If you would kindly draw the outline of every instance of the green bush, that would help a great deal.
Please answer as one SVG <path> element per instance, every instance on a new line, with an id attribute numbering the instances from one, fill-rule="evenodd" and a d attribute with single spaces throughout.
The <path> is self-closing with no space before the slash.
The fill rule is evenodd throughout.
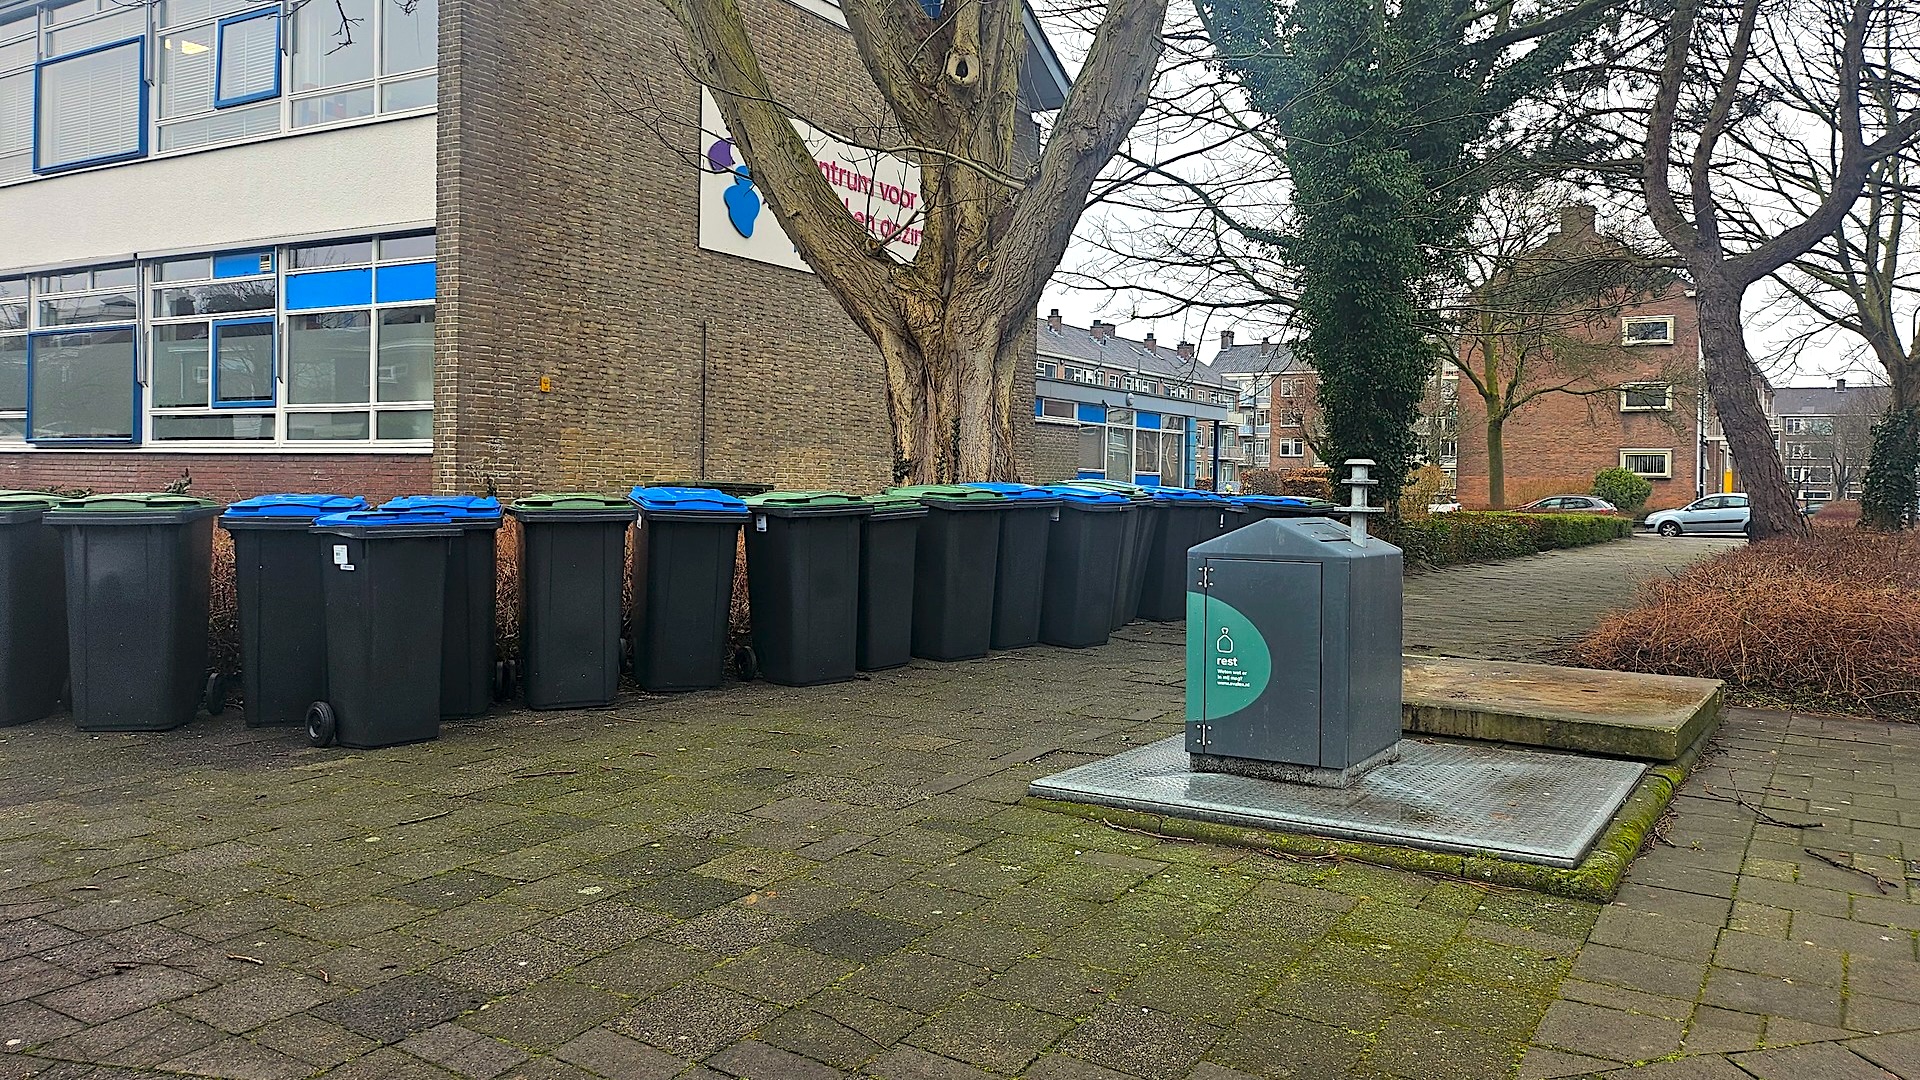
<path id="1" fill-rule="evenodd" d="M 1563 514 L 1527 514 L 1491 511 L 1458 511 L 1391 523 L 1383 530 L 1387 539 L 1403 549 L 1408 560 L 1441 566 L 1496 560 L 1597 543 L 1631 536 L 1631 520 L 1611 515 Z"/>
<path id="2" fill-rule="evenodd" d="M 1648 480 L 1626 469 L 1617 467 L 1603 470 L 1596 474 L 1590 493 L 1611 503 L 1631 519 L 1639 516 L 1652 493 L 1652 486 Z"/>

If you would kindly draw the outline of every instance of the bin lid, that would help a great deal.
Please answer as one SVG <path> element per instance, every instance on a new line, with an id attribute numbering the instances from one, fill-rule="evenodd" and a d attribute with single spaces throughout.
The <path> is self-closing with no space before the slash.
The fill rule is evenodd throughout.
<path id="1" fill-rule="evenodd" d="M 1326 500 L 1299 497 L 1255 494 L 1235 496 L 1231 501 L 1247 506 L 1282 509 L 1306 509 L 1319 510 L 1335 508 L 1336 504 Z"/>
<path id="2" fill-rule="evenodd" d="M 381 504 L 380 510 L 401 512 L 424 511 L 444 513 L 459 523 L 486 524 L 500 522 L 503 508 L 497 498 L 481 496 L 453 495 L 417 495 L 398 497 Z"/>
<path id="3" fill-rule="evenodd" d="M 924 504 L 917 499 L 910 496 L 887 494 L 864 496 L 864 501 L 871 507 L 873 519 L 885 519 L 915 517 L 924 517 L 928 512 Z"/>
<path id="4" fill-rule="evenodd" d="M 743 501 L 752 512 L 777 516 L 829 515 L 840 516 L 866 515 L 872 513 L 872 507 L 866 499 L 836 491 L 773 491 L 746 497 Z"/>
<path id="5" fill-rule="evenodd" d="M 332 514 L 369 509 L 366 499 L 356 496 L 287 493 L 258 496 L 229 505 L 221 518 L 223 527 L 251 522 L 274 522 L 286 524 L 297 524 Z"/>
<path id="6" fill-rule="evenodd" d="M 607 522 L 632 520 L 636 510 L 628 499 L 594 493 L 558 492 L 526 496 L 510 504 L 506 510 L 517 518 L 530 517 L 549 521 L 562 520 Z"/>
<path id="7" fill-rule="evenodd" d="M 20 510 L 44 510 L 59 504 L 62 500 L 61 496 L 45 492 L 0 490 L 0 512 Z"/>
<path id="8" fill-rule="evenodd" d="M 965 485 L 914 485 L 887 489 L 887 494 L 911 497 L 931 506 L 938 506 L 944 509 L 1000 509 L 1006 507 L 1007 497 L 999 492 Z"/>
<path id="9" fill-rule="evenodd" d="M 1010 482 L 974 482 L 962 486 L 999 493 L 1011 502 L 1038 503 L 1045 505 L 1056 505 L 1061 501 L 1060 496 L 1046 487 Z"/>
<path id="10" fill-rule="evenodd" d="M 132 493 L 97 495 L 63 500 L 47 511 L 45 521 L 57 524 L 177 524 L 217 515 L 224 505 L 219 502 L 177 493 Z"/>
<path id="11" fill-rule="evenodd" d="M 629 493 L 628 500 L 639 508 L 642 514 L 655 516 L 674 515 L 709 520 L 744 520 L 749 514 L 744 501 L 713 488 L 660 486 L 634 486 Z"/>
<path id="12" fill-rule="evenodd" d="M 1229 500 L 1212 492 L 1199 490 L 1169 487 L 1157 487 L 1150 490 L 1151 497 L 1157 502 L 1180 505 L 1197 505 L 1216 506 L 1225 505 Z"/>
<path id="13" fill-rule="evenodd" d="M 1102 492 L 1117 495 L 1134 504 L 1147 504 L 1152 502 L 1152 497 L 1147 489 L 1135 485 L 1115 482 L 1092 480 L 1077 480 L 1068 484 L 1055 486 L 1080 490 Z"/>
<path id="14" fill-rule="evenodd" d="M 1118 492 L 1104 491 L 1073 485 L 1050 485 L 1045 490 L 1051 492 L 1066 505 L 1082 509 L 1104 509 L 1119 510 L 1133 505 L 1133 500 Z"/>
<path id="15" fill-rule="evenodd" d="M 429 510 L 405 510 L 395 511 L 382 509 L 342 512 L 321 517 L 313 522 L 312 530 L 323 532 L 336 532 L 355 536 L 386 532 L 392 535 L 456 535 L 461 527 L 461 522 L 448 512 Z"/>

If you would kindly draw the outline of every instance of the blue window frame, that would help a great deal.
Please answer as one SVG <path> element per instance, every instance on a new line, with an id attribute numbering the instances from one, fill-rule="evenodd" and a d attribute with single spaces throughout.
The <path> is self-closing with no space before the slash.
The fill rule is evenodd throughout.
<path id="1" fill-rule="evenodd" d="M 436 297 L 436 263 L 429 262 L 378 267 L 374 289 L 376 301 L 383 304 L 430 300 Z"/>
<path id="2" fill-rule="evenodd" d="M 322 271 L 287 275 L 284 305 L 288 311 L 371 305 L 372 301 L 373 271 L 369 268 Z"/>
<path id="3" fill-rule="evenodd" d="M 272 316 L 240 319 L 219 320 L 212 323 L 210 340 L 211 406 L 216 409 L 273 407 L 276 403 L 277 353 L 276 321 Z M 246 342 L 228 348 L 227 342 Z"/>
<path id="4" fill-rule="evenodd" d="M 146 40 L 143 36 L 100 45 L 39 62 L 34 69 L 33 134 L 33 166 L 35 173 L 46 174 L 145 156 L 147 152 L 149 98 L 145 78 Z M 113 115 L 116 96 L 120 98 L 121 115 Z"/>
<path id="5" fill-rule="evenodd" d="M 256 276 L 273 273 L 274 259 L 271 251 L 253 251 L 213 256 L 212 273 L 215 279 Z"/>
<path id="6" fill-rule="evenodd" d="M 281 92 L 280 14 L 276 6 L 221 19 L 216 28 L 214 107 L 220 109 L 245 105 L 278 97 Z"/>
<path id="7" fill-rule="evenodd" d="M 134 326 L 101 327 L 88 326 L 31 334 L 28 339 L 27 440 L 34 444 L 138 444 L 141 435 L 142 393 L 138 378 L 138 332 Z M 60 374 L 67 389 L 78 391 L 61 395 L 67 412 L 49 418 L 37 400 L 44 372 L 41 365 L 56 362 L 45 354 L 58 350 L 91 347 L 107 349 L 125 344 L 123 383 L 111 372 L 88 371 L 74 361 L 100 358 L 70 357 Z M 108 416 L 118 416 L 115 399 L 124 385 L 127 423 L 116 430 L 108 428 Z M 120 357 L 109 355 L 109 361 L 118 368 Z M 82 338 L 99 339 L 83 343 Z"/>

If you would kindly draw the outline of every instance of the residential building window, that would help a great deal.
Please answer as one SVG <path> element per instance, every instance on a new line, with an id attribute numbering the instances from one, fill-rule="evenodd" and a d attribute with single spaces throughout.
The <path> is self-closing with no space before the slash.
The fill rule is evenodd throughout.
<path id="1" fill-rule="evenodd" d="M 1040 360 L 1036 362 L 1036 376 L 1042 378 L 1052 378 L 1052 364 L 1044 360 Z"/>
<path id="2" fill-rule="evenodd" d="M 1786 448 L 1786 456 L 1790 459 L 1811 459 L 1817 457 L 1816 447 L 1809 443 L 1787 443 Z"/>
<path id="3" fill-rule="evenodd" d="M 1626 316 L 1621 319 L 1622 345 L 1670 345 L 1674 343 L 1674 316 Z"/>
<path id="4" fill-rule="evenodd" d="M 1295 438 L 1276 440 L 1276 454 L 1280 457 L 1304 457 L 1304 448 L 1302 440 Z"/>
<path id="5" fill-rule="evenodd" d="M 1107 380 L 1110 387 L 1118 389 L 1121 385 L 1121 376 L 1117 373 L 1107 373 Z"/>
<path id="6" fill-rule="evenodd" d="M 1634 449 L 1625 449 L 1620 452 L 1620 467 L 1643 477 L 1664 479 L 1672 477 L 1672 450 Z"/>
<path id="7" fill-rule="evenodd" d="M 1264 463 L 1269 460 L 1270 456 L 1269 440 L 1264 438 L 1257 438 L 1252 440 L 1251 451 L 1252 461 Z"/>
<path id="8" fill-rule="evenodd" d="M 1825 436 L 1832 436 L 1834 432 L 1834 422 L 1827 418 L 1788 417 L 1784 421 L 1785 432 L 1789 434 L 1803 434 Z"/>
<path id="9" fill-rule="evenodd" d="M 1270 420 L 1270 410 L 1262 408 L 1253 410 L 1252 418 L 1252 422 L 1256 428 L 1268 427 Z"/>
<path id="10" fill-rule="evenodd" d="M 1296 378 L 1280 379 L 1280 396 L 1287 398 L 1300 396 L 1302 388 L 1302 380 Z"/>
<path id="11" fill-rule="evenodd" d="M 1304 424 L 1304 414 L 1298 410 L 1285 410 L 1280 413 L 1279 426 L 1289 428 L 1301 428 Z"/>
<path id="12" fill-rule="evenodd" d="M 1624 386 L 1620 390 L 1621 398 L 1621 412 L 1670 411 L 1672 407 L 1671 387 L 1664 383 L 1643 383 Z"/>

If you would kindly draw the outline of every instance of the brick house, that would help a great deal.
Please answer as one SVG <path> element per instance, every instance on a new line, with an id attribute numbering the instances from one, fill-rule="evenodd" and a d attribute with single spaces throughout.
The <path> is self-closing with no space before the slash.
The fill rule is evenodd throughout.
<path id="1" fill-rule="evenodd" d="M 196 492 L 227 498 L 277 490 L 336 490 L 379 497 L 415 490 L 623 489 L 631 483 L 702 478 L 874 490 L 893 478 L 879 355 L 799 261 L 735 161 L 716 111 L 684 73 L 678 29 L 653 0 L 431 0 L 300 3 L 283 0 L 0 0 L 0 487 L 157 488 L 190 471 Z M 747 0 L 744 11 L 774 90 L 804 107 L 823 170 L 876 232 L 910 245 L 911 165 L 846 143 L 885 113 L 832 0 Z M 1068 83 L 1031 18 L 1022 103 L 1028 114 L 1059 107 Z M 1030 452 L 1032 429 L 1022 419 L 1016 445 Z"/>
<path id="2" fill-rule="evenodd" d="M 1317 372 L 1285 343 L 1264 339 L 1257 343 L 1237 343 L 1235 331 L 1225 330 L 1220 333 L 1218 348 L 1208 366 L 1213 375 L 1237 387 L 1235 426 L 1239 445 L 1239 463 L 1243 469 L 1288 469 L 1318 467 L 1323 464 L 1313 448 L 1320 431 Z"/>
<path id="3" fill-rule="evenodd" d="M 1573 388 L 1597 393 L 1545 393 L 1506 420 L 1504 431 L 1506 504 L 1517 505 L 1554 494 L 1587 492 L 1597 472 L 1619 466 L 1638 473 L 1653 485 L 1649 509 L 1680 506 L 1696 498 L 1703 484 L 1700 449 L 1703 439 L 1697 390 L 1672 383 L 1672 372 L 1697 369 L 1699 353 L 1698 310 L 1684 283 L 1676 283 L 1625 306 L 1604 324 L 1568 331 L 1598 348 L 1612 351 L 1601 361 L 1588 361 L 1588 369 L 1606 373 L 1575 380 Z M 1486 404 L 1463 378 L 1459 381 L 1457 487 L 1460 500 L 1468 506 L 1488 505 Z M 1561 232 L 1548 243 L 1600 243 L 1591 207 L 1571 207 L 1562 213 Z M 1472 362 L 1463 344 L 1461 364 Z"/>

